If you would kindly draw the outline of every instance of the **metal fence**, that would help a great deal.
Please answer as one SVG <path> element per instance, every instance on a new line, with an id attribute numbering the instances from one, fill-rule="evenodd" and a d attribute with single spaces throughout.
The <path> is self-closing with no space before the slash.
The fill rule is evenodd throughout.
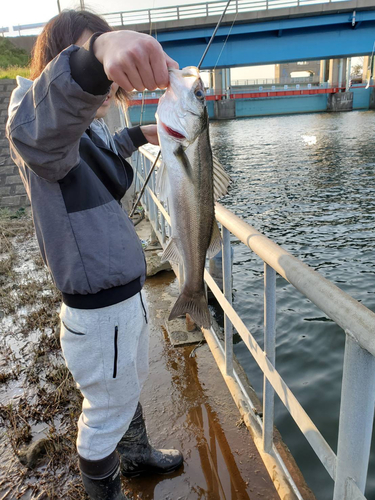
<path id="1" fill-rule="evenodd" d="M 224 311 L 224 329 L 225 341 L 223 346 L 213 328 L 203 332 L 225 380 L 247 424 L 251 425 L 255 443 L 272 478 L 276 470 L 281 471 L 277 478 L 280 489 L 284 479 L 297 498 L 303 500 L 274 444 L 273 432 L 274 424 L 274 393 L 278 395 L 335 483 L 333 500 L 363 500 L 367 474 L 374 414 L 375 394 L 375 314 L 309 267 L 280 247 L 221 205 L 216 202 L 216 218 L 222 228 L 223 274 L 223 293 L 206 269 L 205 281 Z M 336 455 L 275 368 L 276 330 L 276 274 L 283 277 L 341 327 L 346 335 L 338 439 L 338 449 Z M 232 306 L 230 233 L 237 238 L 264 261 L 264 350 L 260 347 Z M 263 395 L 263 417 L 258 415 L 233 363 L 233 328 L 235 328 L 264 374 Z M 153 173 L 142 202 L 161 244 L 165 247 L 169 233 L 170 218 L 164 205 L 159 201 L 155 192 L 155 175 Z M 144 148 L 140 148 L 140 152 L 135 153 L 132 160 L 136 171 L 136 183 L 143 183 L 155 156 Z M 178 274 L 183 277 L 181 268 Z"/>
<path id="2" fill-rule="evenodd" d="M 228 0 L 220 0 L 211 2 L 147 9 L 116 12 L 101 14 L 111 26 L 126 26 L 140 24 L 146 24 L 170 21 L 212 17 L 221 15 Z M 255 11 L 304 6 L 328 3 L 334 3 L 338 1 L 351 1 L 349 0 L 232 0 L 225 14 L 238 14 Z M 18 31 L 19 35 L 24 31 L 35 33 L 39 33 L 46 23 L 30 24 L 13 26 L 13 31 Z"/>
<path id="3" fill-rule="evenodd" d="M 226 0 L 214 1 L 216 2 L 199 3 L 177 6 L 163 7 L 133 11 L 127 11 L 105 14 L 104 15 L 109 24 L 113 26 L 163 22 L 217 16 L 221 15 L 227 2 Z M 255 11 L 295 7 L 327 3 L 333 3 L 341 0 L 233 0 L 227 9 L 226 14 L 238 14 Z"/>

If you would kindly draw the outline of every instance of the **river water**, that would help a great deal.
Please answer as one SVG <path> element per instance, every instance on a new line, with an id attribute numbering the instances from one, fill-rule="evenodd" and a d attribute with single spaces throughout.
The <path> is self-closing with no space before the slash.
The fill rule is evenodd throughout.
<path id="1" fill-rule="evenodd" d="M 225 206 L 369 308 L 375 310 L 375 111 L 334 114 L 312 114 L 242 119 L 211 123 L 210 130 L 214 152 L 226 167 L 233 181 L 230 193 L 221 201 Z M 337 448 L 338 420 L 345 336 L 343 331 L 282 278 L 277 277 L 277 341 L 276 362 L 279 372 L 335 452 Z M 233 273 L 234 307 L 259 343 L 263 346 L 263 262 L 246 247 L 233 239 L 234 257 Z M 332 499 L 333 482 L 276 395 L 276 424 L 318 500 Z M 262 377 L 259 369 L 239 337 L 235 336 L 235 353 L 245 368 L 258 394 L 262 393 Z M 366 493 L 368 500 L 375 500 L 375 447 L 373 445 Z"/>

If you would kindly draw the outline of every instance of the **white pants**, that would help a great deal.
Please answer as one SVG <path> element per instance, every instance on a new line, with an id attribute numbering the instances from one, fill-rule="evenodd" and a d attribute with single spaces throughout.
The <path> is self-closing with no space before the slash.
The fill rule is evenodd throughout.
<path id="1" fill-rule="evenodd" d="M 84 397 L 81 415 L 78 422 L 77 448 L 79 455 L 88 460 L 98 460 L 106 457 L 113 452 L 122 436 L 128 428 L 136 409 L 141 390 L 148 373 L 148 348 L 149 342 L 148 313 L 145 297 L 139 293 L 125 301 L 105 308 L 87 310 L 71 308 L 63 304 L 60 316 L 61 320 L 61 345 L 66 364 Z"/>

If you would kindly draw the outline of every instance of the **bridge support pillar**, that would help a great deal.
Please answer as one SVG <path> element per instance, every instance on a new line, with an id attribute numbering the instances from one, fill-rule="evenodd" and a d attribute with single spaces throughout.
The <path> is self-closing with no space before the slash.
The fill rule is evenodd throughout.
<path id="1" fill-rule="evenodd" d="M 323 85 L 328 82 L 329 78 L 329 61 L 325 60 L 321 60 L 320 63 L 320 74 L 319 81 L 321 85 Z"/>
<path id="2" fill-rule="evenodd" d="M 331 59 L 329 63 L 329 82 L 330 86 L 335 87 L 346 87 L 346 67 L 347 63 L 346 59 L 340 58 L 342 59 Z"/>
<path id="3" fill-rule="evenodd" d="M 217 69 L 213 70 L 213 79 L 215 94 L 227 94 L 227 97 L 229 97 L 228 94 L 231 82 L 230 69 L 228 68 L 220 68 L 222 69 Z"/>
<path id="4" fill-rule="evenodd" d="M 365 83 L 367 83 L 370 79 L 373 72 L 371 67 L 374 64 L 373 59 L 371 56 L 364 56 L 363 61 L 363 72 L 362 81 Z M 371 81 L 370 84 L 372 84 Z"/>

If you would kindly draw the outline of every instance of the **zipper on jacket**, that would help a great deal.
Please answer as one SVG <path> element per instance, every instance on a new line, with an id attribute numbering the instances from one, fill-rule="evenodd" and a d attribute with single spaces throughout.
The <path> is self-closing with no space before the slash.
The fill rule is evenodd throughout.
<path id="1" fill-rule="evenodd" d="M 115 326 L 114 345 L 114 361 L 113 374 L 113 378 L 116 378 L 117 374 L 117 369 L 118 351 L 118 326 Z"/>

